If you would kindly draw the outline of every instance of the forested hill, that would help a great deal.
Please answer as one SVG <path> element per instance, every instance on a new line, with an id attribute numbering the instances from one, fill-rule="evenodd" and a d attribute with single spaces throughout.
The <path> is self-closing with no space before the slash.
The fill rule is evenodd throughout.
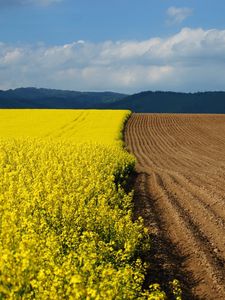
<path id="1" fill-rule="evenodd" d="M 154 92 L 146 91 L 148 92 L 143 92 L 126 97 L 114 103 L 110 104 L 110 107 L 116 109 L 130 109 L 134 112 L 143 112 L 174 113 L 225 113 L 225 92 L 212 92 L 186 93 L 164 92 Z"/>
<path id="2" fill-rule="evenodd" d="M 191 93 L 159 92 L 154 92 L 148 91 L 135 94 L 129 96 L 124 94 L 109 92 L 84 92 L 60 90 L 48 89 L 26 88 L 19 88 L 19 89 L 4 91 L 0 91 L 0 108 L 48 108 L 83 109 L 87 108 L 100 109 L 129 109 L 134 112 L 179 113 L 225 113 L 225 92 L 207 92 Z"/>
<path id="3" fill-rule="evenodd" d="M 121 99 L 125 97 L 126 95 L 118 93 L 108 92 L 85 92 L 73 91 L 39 88 L 41 89 L 33 88 L 19 88 L 14 90 L 0 91 L 0 108 L 65 108 L 100 108 L 108 103 L 112 103 Z"/>

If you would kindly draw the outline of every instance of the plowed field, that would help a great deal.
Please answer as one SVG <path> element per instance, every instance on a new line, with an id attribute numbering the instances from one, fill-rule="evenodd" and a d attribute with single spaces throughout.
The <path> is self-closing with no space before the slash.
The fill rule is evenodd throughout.
<path id="1" fill-rule="evenodd" d="M 125 140 L 128 148 L 136 157 L 138 161 L 136 166 L 137 174 L 135 182 L 135 211 L 136 215 L 142 215 L 152 237 L 152 252 L 149 259 L 151 264 L 150 276 L 158 276 L 158 280 L 162 282 L 175 276 L 180 279 L 183 286 L 186 299 L 225 299 L 225 115 L 150 114 L 133 114 L 126 127 Z"/>

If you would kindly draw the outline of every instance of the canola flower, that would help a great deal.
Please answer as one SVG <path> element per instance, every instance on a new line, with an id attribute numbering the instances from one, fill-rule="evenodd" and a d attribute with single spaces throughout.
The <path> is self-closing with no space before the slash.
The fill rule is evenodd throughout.
<path id="1" fill-rule="evenodd" d="M 126 193 L 123 187 L 134 167 L 135 161 L 131 155 L 124 151 L 119 140 L 124 121 L 129 115 L 129 111 L 107 112 L 111 117 L 108 121 L 109 135 L 106 139 L 102 134 L 100 143 L 92 143 L 103 128 L 105 111 L 95 111 L 92 119 L 92 112 L 73 111 L 74 115 L 66 116 L 66 111 L 58 111 L 64 118 L 55 121 L 54 111 L 30 111 L 29 122 L 21 117 L 21 121 L 14 120 L 14 131 L 9 127 L 9 138 L 1 128 L 0 137 L 0 299 L 138 299 L 165 299 L 165 295 L 158 286 L 154 290 L 142 292 L 142 287 L 146 270 L 137 255 L 146 234 L 142 220 L 132 221 L 132 193 Z M 43 123 L 40 124 L 40 131 L 30 126 L 32 118 L 43 118 L 43 112 L 49 120 L 49 127 L 45 129 Z M 74 119 L 75 114 L 83 116 L 87 124 L 82 127 L 79 123 L 80 118 Z M 69 125 L 73 133 L 65 132 Z M 0 111 L 0 115 L 7 115 L 7 111 Z M 23 136 L 22 127 L 27 133 Z M 20 114 L 16 110 L 11 113 Z M 75 134 L 78 127 L 79 135 Z M 89 133 L 84 129 L 89 127 Z M 23 115 L 26 111 L 20 111 Z M 88 137 L 91 131 L 93 135 Z M 86 112 L 89 117 L 85 117 Z"/>
<path id="2" fill-rule="evenodd" d="M 0 137 L 5 138 L 26 138 L 30 137 L 59 139 L 60 138 L 71 142 L 78 143 L 91 142 L 111 145 L 120 142 L 122 137 L 121 133 L 124 121 L 129 117 L 130 112 L 126 110 L 60 110 L 55 109 L 51 110 L 29 109 L 0 109 Z"/>

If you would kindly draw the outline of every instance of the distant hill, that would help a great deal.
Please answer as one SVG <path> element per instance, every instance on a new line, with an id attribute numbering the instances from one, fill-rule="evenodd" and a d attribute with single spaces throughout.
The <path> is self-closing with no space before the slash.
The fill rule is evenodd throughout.
<path id="1" fill-rule="evenodd" d="M 123 94 L 110 92 L 84 92 L 61 90 L 51 89 L 47 89 L 41 88 L 39 89 L 31 87 L 32 88 L 19 88 L 14 90 L 0 91 L 0 108 L 102 108 L 100 107 L 119 100 L 127 96 Z"/>
<path id="2" fill-rule="evenodd" d="M 225 113 L 225 92 L 210 92 L 188 93 L 162 92 L 156 92 L 146 91 L 126 97 L 111 104 L 110 103 L 110 108 L 117 109 L 129 109 L 135 112 L 147 112 L 154 113 L 152 112 L 163 113 Z"/>
<path id="3" fill-rule="evenodd" d="M 131 95 L 109 92 L 86 92 L 59 90 L 53 89 L 19 88 L 14 90 L 0 91 L 0 108 L 47 108 L 84 109 L 88 108 L 99 109 L 129 109 L 135 112 L 180 113 L 225 113 L 225 92 L 210 92 L 188 93 L 164 92 L 155 92 L 147 91 Z"/>

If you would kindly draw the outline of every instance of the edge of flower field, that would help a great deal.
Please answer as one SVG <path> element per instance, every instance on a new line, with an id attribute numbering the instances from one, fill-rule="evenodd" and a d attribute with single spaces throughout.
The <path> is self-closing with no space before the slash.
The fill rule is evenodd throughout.
<path id="1" fill-rule="evenodd" d="M 144 228 L 142 218 L 133 222 L 133 193 L 124 189 L 134 170 L 135 158 L 125 150 L 123 138 L 125 126 L 132 113 L 128 110 L 121 123 L 118 134 L 114 145 L 104 145 L 89 143 L 74 145 L 64 140 L 56 141 L 52 139 L 21 139 L 0 141 L 0 166 L 3 171 L 0 178 L 2 193 L 0 199 L 2 206 L 3 220 L 0 235 L 0 281 L 2 285 L 0 289 L 0 297 L 22 297 L 26 299 L 65 299 L 87 299 L 166 299 L 166 296 L 158 284 L 154 284 L 147 290 L 142 290 L 147 266 L 140 259 L 140 255 L 143 251 L 147 251 L 150 243 L 147 232 Z"/>
<path id="2" fill-rule="evenodd" d="M 183 298 L 182 296 L 183 292 L 181 284 L 179 280 L 175 278 L 171 280 L 165 279 L 159 284 L 151 275 L 151 280 L 149 281 L 148 275 L 151 270 L 151 263 L 155 264 L 149 256 L 152 251 L 151 240 L 151 234 L 148 228 L 144 228 L 146 234 L 143 240 L 144 245 L 139 251 L 139 257 L 141 257 L 142 262 L 146 269 L 145 276 L 143 283 L 143 296 L 146 296 L 148 300 L 152 299 L 153 300 L 162 300 L 169 299 L 178 300 L 182 300 Z M 135 184 L 138 174 L 134 166 L 132 171 L 127 179 L 126 184 L 124 185 L 127 192 L 134 192 Z M 129 114 L 124 120 L 123 126 L 121 130 L 122 134 L 121 137 L 123 144 L 124 151 L 128 152 L 132 156 L 136 159 L 136 158 L 126 146 L 125 140 L 125 136 L 126 128 L 128 122 L 133 113 L 131 110 Z M 134 206 L 133 209 L 133 217 L 134 221 L 138 219 L 144 221 L 140 216 L 138 212 L 134 211 Z M 137 198 L 134 202 L 139 202 Z M 146 282 L 150 282 L 148 287 Z M 141 195 L 135 195 L 136 198 Z M 158 247 L 155 244 L 154 247 Z M 161 283 L 163 286 L 162 288 Z"/>

